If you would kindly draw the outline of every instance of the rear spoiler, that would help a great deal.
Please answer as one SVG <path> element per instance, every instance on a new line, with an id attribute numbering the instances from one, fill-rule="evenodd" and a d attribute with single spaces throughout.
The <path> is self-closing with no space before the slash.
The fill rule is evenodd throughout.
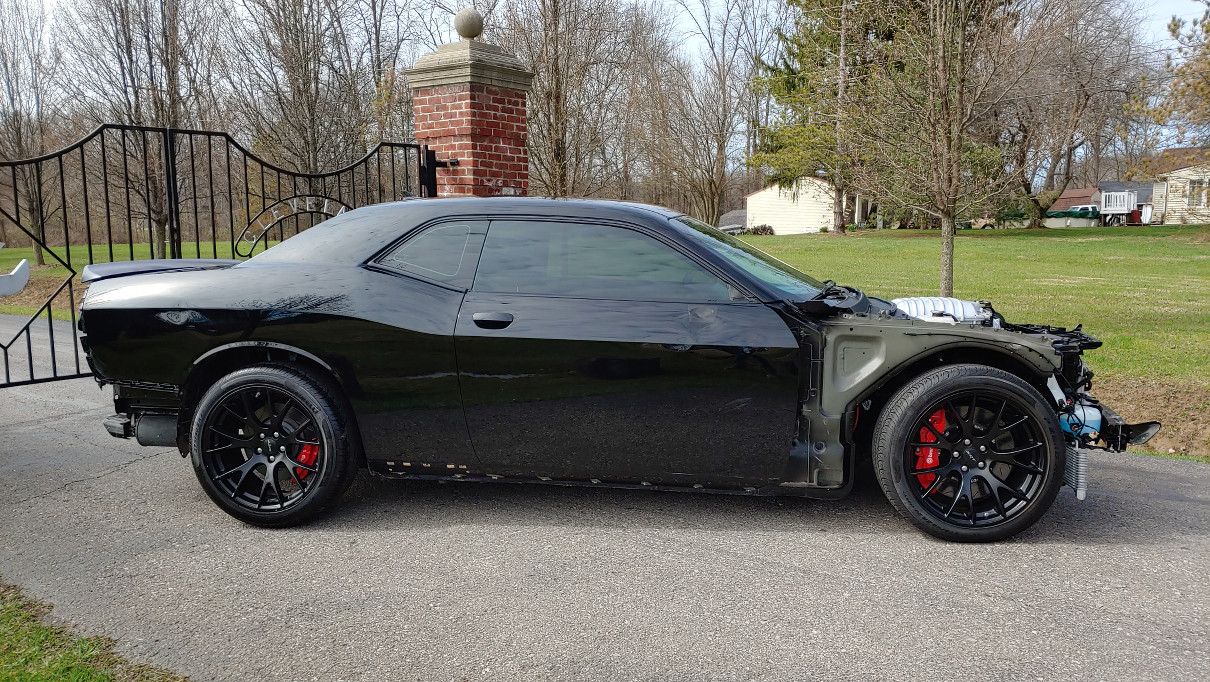
<path id="1" fill-rule="evenodd" d="M 137 261 L 123 261 L 91 264 L 84 267 L 81 276 L 81 282 L 85 283 L 122 276 L 160 272 L 169 272 L 195 270 L 223 269 L 237 265 L 241 261 L 226 259 L 152 259 Z"/>

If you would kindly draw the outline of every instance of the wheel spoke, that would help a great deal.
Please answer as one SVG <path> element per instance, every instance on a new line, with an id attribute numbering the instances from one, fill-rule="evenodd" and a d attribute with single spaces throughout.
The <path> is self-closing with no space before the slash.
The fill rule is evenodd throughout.
<path id="1" fill-rule="evenodd" d="M 909 475 L 913 475 L 918 476 L 923 475 L 938 474 L 942 472 L 947 471 L 950 467 L 949 463 L 945 463 L 924 469 L 915 469 L 908 471 Z"/>
<path id="2" fill-rule="evenodd" d="M 943 483 L 951 478 L 953 472 L 949 472 L 944 475 L 937 475 L 932 482 L 922 494 L 922 497 L 927 497 L 935 492 L 940 486 Z"/>
<path id="3" fill-rule="evenodd" d="M 231 498 L 236 498 L 250 474 L 254 466 L 243 466 L 238 469 L 242 471 L 240 476 L 234 487 L 230 492 Z M 249 460 L 248 464 L 256 460 Z"/>
<path id="4" fill-rule="evenodd" d="M 214 426 L 210 426 L 209 430 L 229 440 L 233 444 L 241 444 L 246 447 L 251 441 L 250 439 L 230 434 Z"/>
<path id="5" fill-rule="evenodd" d="M 260 493 L 257 500 L 256 507 L 257 510 L 261 509 L 264 504 L 266 493 L 269 488 L 269 480 L 270 478 L 268 469 L 266 469 L 266 474 L 262 482 Z"/>
<path id="6" fill-rule="evenodd" d="M 1008 492 L 1011 497 L 1023 502 L 1029 502 L 1031 498 L 1023 492 L 997 476 L 989 472 L 989 476 L 993 479 L 993 483 L 998 489 L 1002 489 Z"/>
<path id="7" fill-rule="evenodd" d="M 228 402 L 225 402 L 220 406 L 224 409 L 234 417 L 242 422 L 246 421 L 245 417 L 237 412 L 232 408 Z"/>
<path id="8" fill-rule="evenodd" d="M 938 439 L 937 442 L 925 445 L 928 447 L 940 447 L 947 450 L 953 450 L 953 443 L 948 439 L 932 425 L 930 421 L 927 418 L 924 423 L 924 427 Z"/>
<path id="9" fill-rule="evenodd" d="M 990 455 L 994 456 L 998 458 L 1005 457 L 1010 458 L 1014 458 L 1018 455 L 1031 451 L 1043 446 L 1043 443 L 1034 443 L 1025 447 L 1007 451 L 991 451 Z"/>
<path id="10" fill-rule="evenodd" d="M 275 432 L 280 432 L 284 421 L 294 403 L 293 399 L 287 396 L 279 412 L 274 415 L 271 429 Z"/>
<path id="11" fill-rule="evenodd" d="M 945 518 L 949 518 L 953 513 L 961 500 L 964 496 L 963 491 L 965 487 L 965 484 L 960 484 L 958 489 L 955 493 L 954 497 L 951 503 L 944 513 Z"/>
<path id="12" fill-rule="evenodd" d="M 246 414 L 244 418 L 250 429 L 254 431 L 259 430 L 262 426 L 259 420 L 256 416 L 256 412 L 251 400 L 251 391 L 246 390 L 241 392 L 241 401 L 245 410 Z"/>
<path id="13" fill-rule="evenodd" d="M 956 409 L 951 401 L 947 400 L 945 403 L 945 407 L 951 412 L 952 412 L 956 423 L 959 427 L 963 436 L 971 436 L 968 423 L 962 419 L 960 412 Z"/>
<path id="14" fill-rule="evenodd" d="M 314 419 L 312 417 L 308 417 L 298 425 L 288 434 L 289 442 L 301 444 L 317 444 L 310 441 L 302 441 L 298 440 L 298 435 L 302 433 L 305 429 L 314 423 Z"/>
<path id="15" fill-rule="evenodd" d="M 995 505 L 998 514 L 1003 518 L 1007 518 L 1007 514 L 1001 498 L 998 491 L 998 486 L 992 484 L 985 479 L 983 479 L 983 483 L 987 488 L 990 495 Z"/>
<path id="16" fill-rule="evenodd" d="M 248 470 L 257 463 L 256 459 L 249 459 L 240 465 L 232 468 L 214 477 L 213 480 L 218 481 L 224 480 L 237 473 L 241 473 L 246 475 L 247 470 Z"/>
<path id="17" fill-rule="evenodd" d="M 283 494 L 276 476 L 276 466 L 271 466 L 267 471 L 268 479 L 271 483 L 272 489 L 277 498 L 279 507 L 284 506 L 286 500 Z"/>
<path id="18" fill-rule="evenodd" d="M 999 427 L 1004 411 L 1008 404 L 1008 400 L 1003 400 L 998 408 L 994 417 L 984 435 L 986 437 L 993 437 L 1001 432 L 1000 425 Z"/>
<path id="19" fill-rule="evenodd" d="M 296 467 L 312 473 L 319 471 L 317 466 L 308 465 L 288 456 L 284 457 L 291 470 Z"/>
<path id="20" fill-rule="evenodd" d="M 300 493 L 306 493 L 306 486 L 296 473 L 295 467 L 291 465 L 292 466 L 287 466 L 287 470 L 295 483 L 299 488 Z"/>
<path id="21" fill-rule="evenodd" d="M 267 427 L 272 427 L 275 417 L 274 405 L 272 397 L 272 392 L 267 388 L 264 389 L 266 404 L 266 419 L 264 423 Z"/>
<path id="22" fill-rule="evenodd" d="M 1027 414 L 1011 424 L 1000 429 L 1001 432 L 1011 431 L 1013 429 L 1028 421 L 1029 418 Z"/>

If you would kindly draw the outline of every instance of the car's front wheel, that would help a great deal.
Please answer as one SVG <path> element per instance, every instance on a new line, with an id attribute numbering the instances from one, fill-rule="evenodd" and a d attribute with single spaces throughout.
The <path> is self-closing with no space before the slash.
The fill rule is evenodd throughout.
<path id="1" fill-rule="evenodd" d="M 204 393 L 195 410 L 191 432 L 191 456 L 195 472 L 204 490 L 217 505 L 231 515 L 250 524 L 278 527 L 293 525 L 309 519 L 335 500 L 353 480 L 357 469 L 356 443 L 351 427 L 353 422 L 333 382 L 292 366 L 264 365 L 237 370 L 220 379 Z"/>
<path id="2" fill-rule="evenodd" d="M 927 533 L 948 540 L 975 542 L 995 541 L 1012 536 L 1033 524 L 1049 509 L 1062 484 L 1065 459 L 1064 441 L 1057 416 L 1036 389 L 1015 375 L 989 366 L 965 364 L 942 367 L 925 373 L 904 385 L 888 402 L 875 427 L 873 438 L 874 470 L 889 501 L 907 519 Z"/>

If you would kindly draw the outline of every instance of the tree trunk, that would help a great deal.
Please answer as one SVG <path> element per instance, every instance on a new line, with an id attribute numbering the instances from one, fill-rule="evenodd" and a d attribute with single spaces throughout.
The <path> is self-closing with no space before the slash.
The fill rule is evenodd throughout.
<path id="1" fill-rule="evenodd" d="M 833 233 L 842 235 L 846 233 L 846 229 L 844 211 L 844 189 L 838 185 L 834 186 L 833 201 Z"/>
<path id="2" fill-rule="evenodd" d="M 940 286 L 939 295 L 943 297 L 953 297 L 953 267 L 954 243 L 956 228 L 955 218 L 952 212 L 944 212 L 941 217 L 942 243 L 940 269 Z"/>

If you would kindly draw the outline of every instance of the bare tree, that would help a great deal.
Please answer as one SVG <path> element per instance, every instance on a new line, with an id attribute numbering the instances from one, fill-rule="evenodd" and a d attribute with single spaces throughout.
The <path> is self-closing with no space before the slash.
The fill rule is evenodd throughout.
<path id="1" fill-rule="evenodd" d="M 1039 227 L 1046 211 L 1077 175 L 1077 163 L 1084 159 L 1085 181 L 1094 183 L 1102 179 L 1100 165 L 1107 152 L 1103 143 L 1123 118 L 1126 106 L 1141 84 L 1142 68 L 1147 52 L 1140 47 L 1135 9 L 1128 5 L 1108 6 L 1096 0 L 1049 0 L 1024 20 L 1020 39 L 1029 45 L 1022 57 L 1031 64 L 1021 65 L 1022 77 L 1018 87 L 1000 109 L 996 122 L 1004 126 L 1010 161 L 1017 175 L 1020 192 L 1029 210 L 1031 227 Z"/>
<path id="2" fill-rule="evenodd" d="M 59 86 L 71 95 L 77 114 L 94 123 L 112 123 L 164 128 L 211 127 L 224 118 L 221 95 L 216 88 L 218 12 L 224 0 L 79 0 L 65 9 L 67 19 L 61 23 L 64 41 L 74 45 Z M 140 206 L 129 203 L 124 208 L 129 220 L 146 219 L 153 257 L 166 257 L 170 214 L 163 146 L 172 143 L 167 135 L 160 140 L 159 147 L 148 143 L 146 134 L 141 135 L 143 144 L 126 145 L 126 133 L 122 133 L 120 148 L 108 161 L 121 165 L 128 190 L 140 199 Z"/>
<path id="3" fill-rule="evenodd" d="M 873 53 L 877 57 L 868 77 L 861 84 L 863 106 L 846 110 L 846 121 L 857 130 L 864 156 L 859 183 L 910 208 L 935 217 L 940 222 L 942 237 L 939 289 L 942 296 L 953 296 L 953 253 L 957 218 L 1001 194 L 1012 178 L 997 140 L 989 136 L 983 124 L 1010 98 L 1040 52 L 1023 37 L 1020 18 L 1037 9 L 1031 0 L 1007 0 L 989 3 L 976 0 L 903 0 L 887 3 L 878 11 L 885 33 Z"/>
<path id="4" fill-rule="evenodd" d="M 753 19 L 757 6 L 749 0 L 676 0 L 692 26 L 691 34 L 701 45 L 697 62 L 681 61 L 679 86 L 669 93 L 670 107 L 663 114 L 663 124 L 669 135 L 669 144 L 663 150 L 671 156 L 663 162 L 679 175 L 694 216 L 715 225 L 721 213 L 723 200 L 746 146 L 744 113 L 748 112 L 749 85 L 758 57 L 750 51 L 753 45 L 764 45 L 764 40 L 756 36 Z"/>
<path id="5" fill-rule="evenodd" d="M 626 60 L 625 15 L 619 6 L 587 0 L 514 0 L 495 13 L 500 28 L 495 34 L 502 46 L 518 55 L 535 73 L 528 103 L 530 162 L 530 181 L 537 191 L 553 196 L 593 195 L 602 189 L 606 181 L 600 165 L 612 131 L 608 129 L 617 120 L 609 114 L 619 105 L 625 88 L 621 73 Z"/>
<path id="6" fill-rule="evenodd" d="M 15 160 L 36 157 L 48 151 L 52 142 L 52 119 L 57 102 L 54 82 L 60 59 L 49 28 L 49 18 L 41 0 L 0 0 L 0 85 L 3 89 L 3 97 L 0 101 L 0 158 Z M 26 167 L 9 180 L 10 185 L 15 179 L 16 186 L 11 188 L 17 213 L 22 216 L 22 221 L 41 241 L 45 238 L 43 221 L 33 216 L 44 216 L 49 212 L 33 169 Z M 34 242 L 35 264 L 42 265 L 46 262 L 41 246 Z M 8 241 L 6 220 L 0 217 L 0 241 Z"/>

